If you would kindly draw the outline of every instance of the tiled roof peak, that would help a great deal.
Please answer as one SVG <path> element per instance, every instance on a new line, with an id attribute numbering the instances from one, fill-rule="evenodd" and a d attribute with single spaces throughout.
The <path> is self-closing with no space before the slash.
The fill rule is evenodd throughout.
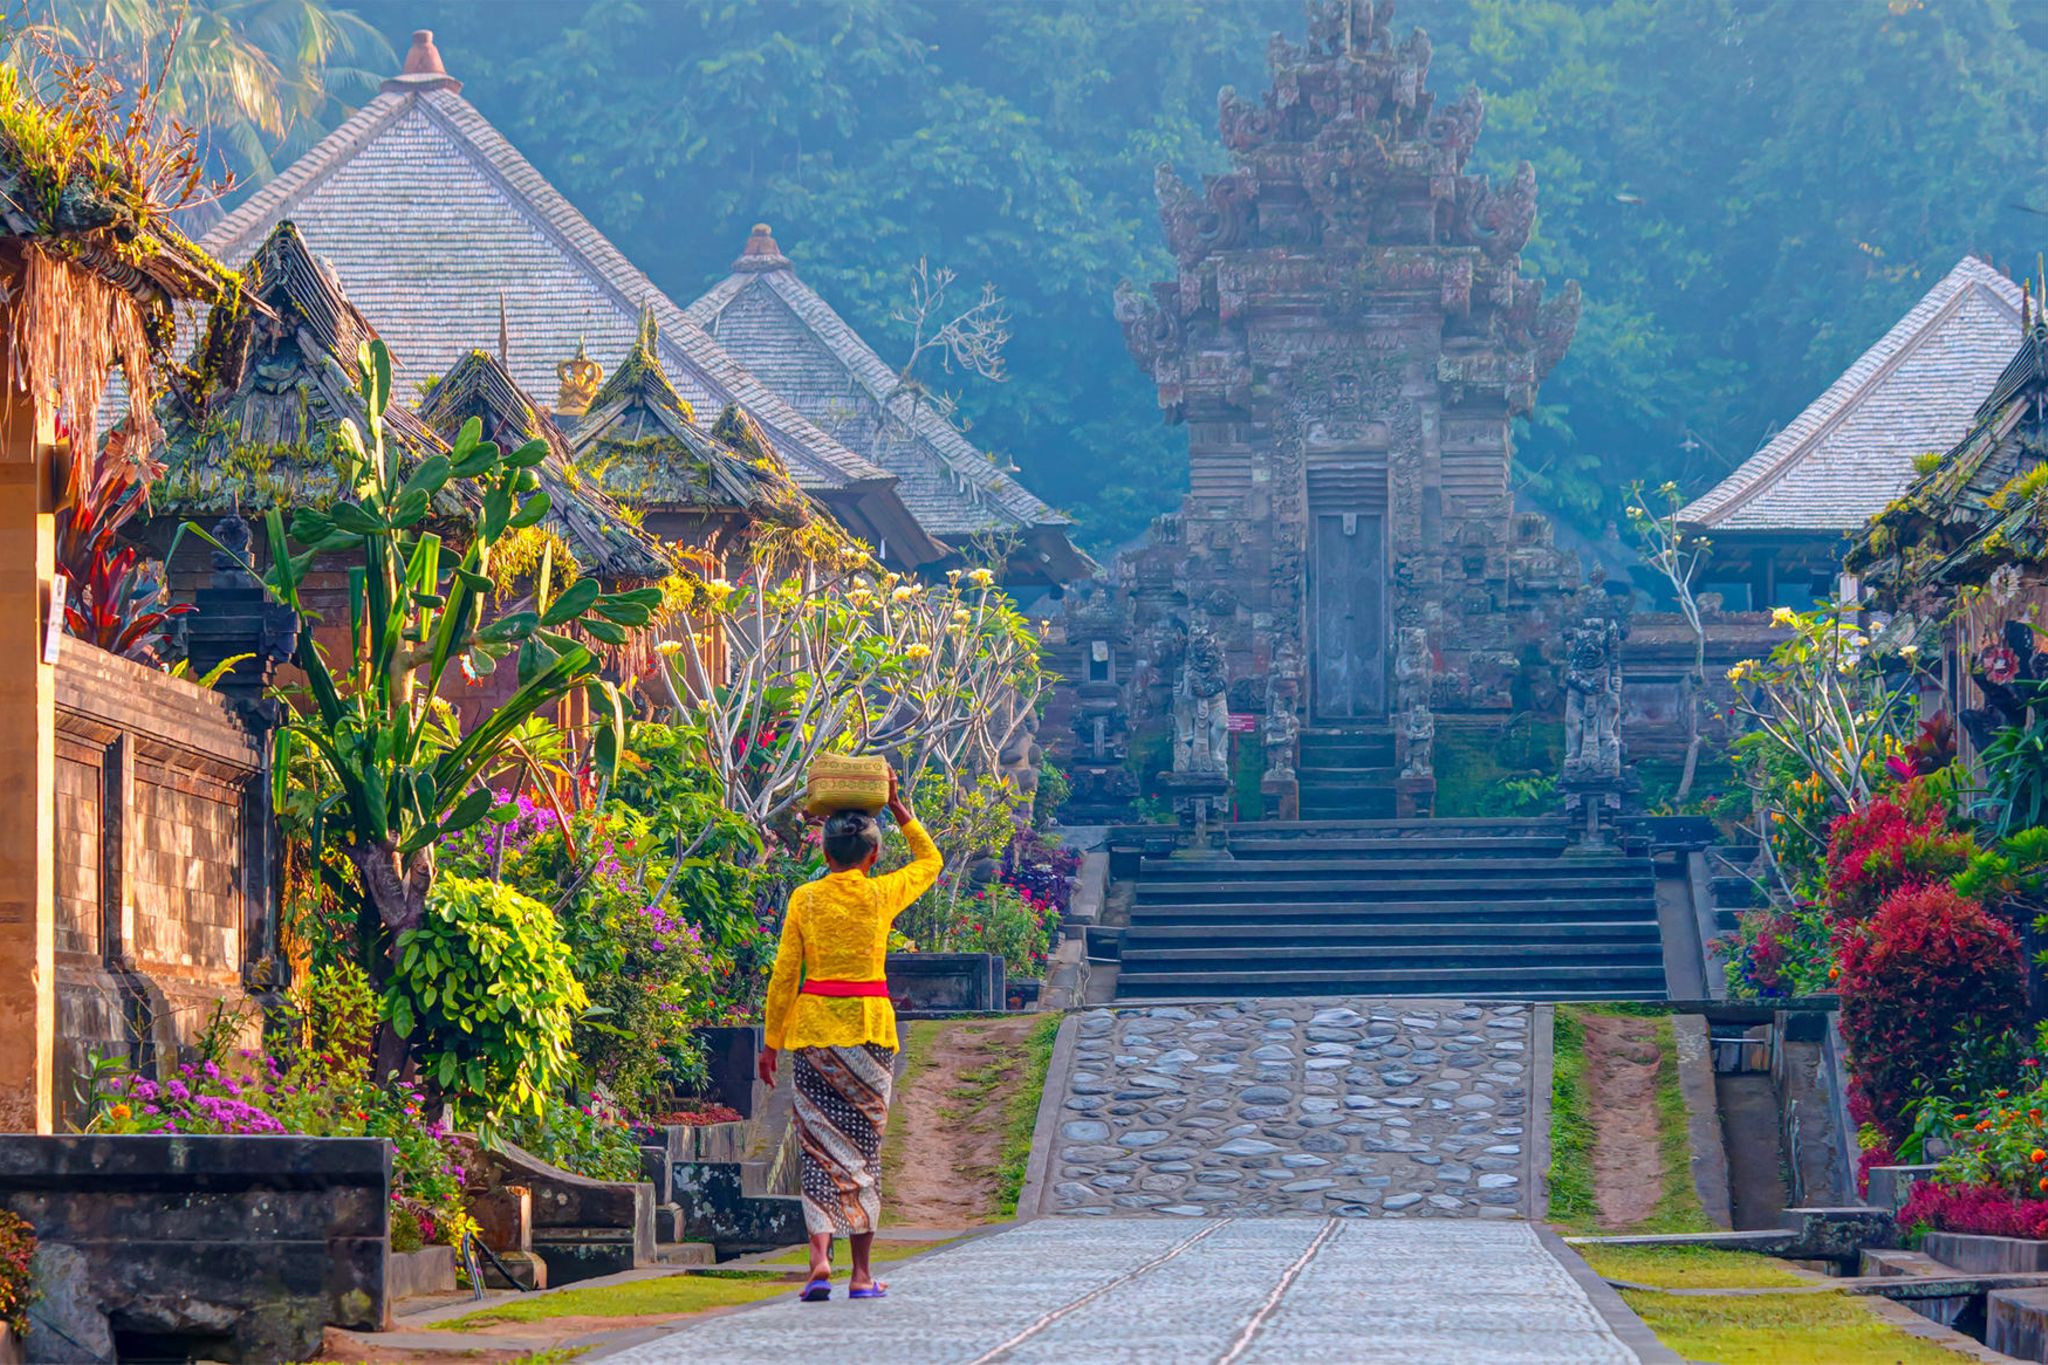
<path id="1" fill-rule="evenodd" d="M 463 84 L 448 74 L 435 44 L 432 30 L 420 29 L 412 32 L 411 43 L 400 74 L 384 81 L 379 89 L 383 92 L 404 92 L 410 90 L 441 89 L 458 93 Z"/>
<path id="2" fill-rule="evenodd" d="M 1980 405 L 2011 358 L 2020 338 L 2021 286 L 1975 255 L 1964 257 L 1832 384 L 1755 454 L 1678 514 L 1686 524 L 1716 531 L 1823 533 L 1857 529 L 1912 483 L 1916 457 L 1949 449 L 1969 430 Z"/>
<path id="3" fill-rule="evenodd" d="M 755 223 L 741 254 L 731 267 L 736 273 L 766 273 L 793 269 L 791 262 L 780 250 L 767 223 Z"/>

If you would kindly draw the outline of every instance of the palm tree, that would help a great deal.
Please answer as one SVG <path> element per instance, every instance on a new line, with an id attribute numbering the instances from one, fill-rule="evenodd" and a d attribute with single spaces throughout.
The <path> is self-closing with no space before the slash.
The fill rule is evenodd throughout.
<path id="1" fill-rule="evenodd" d="M 18 33 L 4 56 L 9 65 L 23 65 L 40 48 L 56 47 L 121 82 L 128 91 L 151 90 L 158 112 L 197 130 L 204 144 L 209 172 L 259 184 L 299 154 L 348 111 L 347 97 L 372 94 L 394 60 L 389 44 L 365 21 L 322 0 L 41 0 L 42 20 Z"/>

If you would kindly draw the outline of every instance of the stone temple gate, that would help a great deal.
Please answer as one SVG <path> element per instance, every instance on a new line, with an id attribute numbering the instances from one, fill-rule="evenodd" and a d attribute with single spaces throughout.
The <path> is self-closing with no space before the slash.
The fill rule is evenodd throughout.
<path id="1" fill-rule="evenodd" d="M 1430 810 L 1432 737 L 1440 720 L 1558 709 L 1559 623 L 1580 615 L 1578 563 L 1553 547 L 1547 520 L 1516 511 L 1510 486 L 1511 418 L 1531 409 L 1538 384 L 1567 349 L 1579 312 L 1575 282 L 1550 299 L 1519 259 L 1535 221 L 1535 175 L 1525 162 L 1504 186 L 1466 168 L 1484 117 L 1477 90 L 1439 106 L 1427 85 L 1431 43 L 1419 28 L 1397 41 L 1389 34 L 1390 2 L 1311 0 L 1306 44 L 1271 39 L 1272 87 L 1257 101 L 1222 91 L 1219 124 L 1234 167 L 1194 189 L 1163 165 L 1156 176 L 1161 218 L 1179 273 L 1144 292 L 1121 285 L 1114 305 L 1132 353 L 1152 374 L 1166 420 L 1188 428 L 1192 489 L 1103 583 L 1076 595 L 1068 627 L 1083 664 L 1072 766 L 1082 801 L 1111 801 L 1126 744 L 1170 731 L 1176 707 L 1188 711 L 1188 655 L 1220 648 L 1231 729 L 1262 739 L 1265 809 L 1279 818 L 1319 815 L 1318 743 L 1330 746 L 1331 771 L 1388 773 L 1379 793 L 1404 816 Z M 1182 743 L 1175 768 L 1219 770 L 1225 756 Z M 1333 815 L 1360 816 L 1355 782 L 1329 787 Z"/>

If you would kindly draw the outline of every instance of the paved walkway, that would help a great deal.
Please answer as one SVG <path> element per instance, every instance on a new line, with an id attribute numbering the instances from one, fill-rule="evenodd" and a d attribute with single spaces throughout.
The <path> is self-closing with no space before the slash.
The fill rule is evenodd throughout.
<path id="1" fill-rule="evenodd" d="M 1334 1214 L 1349 1217 L 1519 1217 L 1528 1213 L 1532 1056 L 1529 1006 L 1393 1000 L 1263 1001 L 1091 1011 L 1079 1017 L 1070 1064 L 1047 1081 L 1059 1096 L 1059 1121 L 1039 1209 L 1058 1213 L 1207 1215 Z"/>
<path id="2" fill-rule="evenodd" d="M 806 1304 L 785 1300 L 703 1322 L 607 1359 L 630 1365 L 709 1360 L 1117 1363 L 1387 1361 L 1563 1365 L 1567 1362 L 1674 1360 L 1617 1311 L 1618 1331 L 1594 1298 L 1619 1306 L 1596 1282 L 1592 1294 L 1545 1248 L 1533 1226 L 1520 1222 L 1351 1220 L 1331 1218 L 1219 1218 L 1202 1220 L 1050 1217 L 973 1240 L 890 1268 L 891 1297 L 881 1302 Z"/>

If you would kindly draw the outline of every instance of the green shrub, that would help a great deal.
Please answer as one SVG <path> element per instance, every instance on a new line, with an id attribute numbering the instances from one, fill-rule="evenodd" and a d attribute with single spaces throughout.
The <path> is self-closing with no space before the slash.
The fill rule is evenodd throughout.
<path id="1" fill-rule="evenodd" d="M 509 887 L 486 880 L 444 875 L 436 883 L 419 927 L 400 937 L 398 968 L 386 988 L 385 1006 L 394 1028 L 411 1042 L 427 1082 L 458 1102 L 458 1109 L 472 1107 L 486 1114 L 538 1110 L 565 1083 L 573 1063 L 572 1030 L 589 1001 L 572 970 L 572 959 L 549 907 Z"/>

